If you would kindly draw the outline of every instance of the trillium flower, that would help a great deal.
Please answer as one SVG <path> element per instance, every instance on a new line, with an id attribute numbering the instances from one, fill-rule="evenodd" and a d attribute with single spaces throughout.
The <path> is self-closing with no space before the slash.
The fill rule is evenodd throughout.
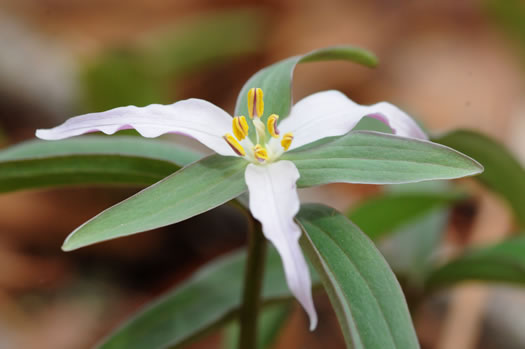
<path id="1" fill-rule="evenodd" d="M 251 213 L 262 225 L 262 230 L 266 238 L 272 242 L 281 257 L 288 285 L 291 291 L 309 315 L 311 330 L 316 327 L 317 317 L 312 298 L 310 273 L 298 241 L 302 231 L 293 219 L 299 210 L 300 204 L 296 187 L 300 174 L 293 162 L 279 159 L 283 153 L 327 137 L 345 135 L 365 116 L 372 117 L 386 124 L 398 136 L 423 139 L 428 138 L 411 117 L 393 105 L 383 102 L 369 106 L 363 106 L 355 103 L 338 91 L 324 91 L 306 97 L 293 106 L 289 116 L 280 122 L 277 114 L 264 115 L 263 90 L 253 87 L 247 94 L 248 115 L 232 117 L 222 109 L 206 101 L 198 99 L 183 100 L 170 105 L 155 104 L 144 107 L 129 106 L 116 108 L 108 111 L 77 116 L 54 128 L 37 130 L 35 136 L 47 140 L 57 140 L 101 130 L 104 134 L 112 134 L 120 130 L 133 128 L 145 137 L 155 137 L 168 133 L 180 133 L 193 138 L 223 156 L 236 156 L 246 159 L 245 181 L 249 192 L 249 205 Z"/>

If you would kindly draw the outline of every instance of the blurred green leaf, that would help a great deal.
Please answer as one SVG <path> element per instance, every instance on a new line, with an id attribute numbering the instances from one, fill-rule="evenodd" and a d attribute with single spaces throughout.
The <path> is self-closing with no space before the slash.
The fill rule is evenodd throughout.
<path id="1" fill-rule="evenodd" d="M 383 237 L 387 233 L 393 232 L 433 211 L 437 208 L 443 207 L 451 204 L 465 197 L 464 195 L 458 192 L 449 190 L 440 192 L 431 192 L 385 193 L 369 199 L 352 208 L 348 214 L 349 219 L 353 222 L 373 240 Z"/>
<path id="2" fill-rule="evenodd" d="M 393 273 L 381 254 L 375 247 L 372 241 L 345 217 L 333 209 L 322 205 L 303 205 L 296 218 L 305 232 L 301 240 L 303 248 L 319 274 L 337 315 L 348 348 L 358 349 L 363 348 L 420 348 L 417 339 L 403 293 Z"/>
<path id="3" fill-rule="evenodd" d="M 0 152 L 0 192 L 7 192 L 17 190 L 54 186 L 75 185 L 110 184 L 141 186 L 150 185 L 173 173 L 181 167 L 199 159 L 203 156 L 190 150 L 171 143 L 155 140 L 147 140 L 134 137 L 115 137 L 86 136 L 65 140 L 52 142 L 36 140 L 25 142 L 11 147 Z"/>
<path id="4" fill-rule="evenodd" d="M 346 60 L 362 64 L 366 66 L 372 67 L 377 64 L 377 60 L 375 56 L 367 50 L 350 46 L 339 46 L 326 48 L 313 51 L 304 55 L 295 56 L 278 62 L 259 71 L 250 78 L 241 89 L 237 101 L 235 109 L 235 115 L 249 115 L 247 108 L 247 94 L 249 90 L 254 87 L 262 89 L 264 93 L 265 109 L 272 113 L 278 114 L 282 119 L 288 117 L 291 106 L 291 87 L 294 69 L 297 64 L 301 63 L 332 60 Z"/>
<path id="5" fill-rule="evenodd" d="M 229 10 L 190 17 L 175 28 L 167 28 L 151 33 L 140 42 L 133 45 L 111 49 L 84 66 L 80 74 L 86 109 L 92 111 L 100 111 L 129 104 L 142 106 L 154 103 L 171 103 L 176 97 L 177 79 L 203 68 L 211 68 L 224 63 L 233 58 L 256 53 L 262 49 L 264 15 L 258 10 Z"/>
<path id="6" fill-rule="evenodd" d="M 463 255 L 432 271 L 429 275 L 426 284 L 429 289 L 433 289 L 448 286 L 463 281 L 471 280 L 491 282 L 503 282 L 510 283 L 525 284 L 525 237 L 516 237 L 494 245 L 475 249 L 468 251 Z"/>
<path id="7" fill-rule="evenodd" d="M 245 258 L 245 251 L 231 254 L 210 263 L 199 270 L 194 276 L 159 299 L 148 305 L 129 321 L 109 336 L 98 348 L 103 349 L 153 349 L 169 347 L 173 349 L 181 348 L 189 342 L 210 332 L 229 322 L 237 316 L 241 304 Z M 285 280 L 280 258 L 274 249 L 270 248 L 266 261 L 263 291 L 263 302 L 267 305 L 292 298 Z"/>
<path id="8" fill-rule="evenodd" d="M 447 226 L 450 211 L 446 208 L 438 206 L 407 222 L 401 227 L 389 234 L 388 238 L 381 240 L 378 247 L 392 269 L 398 277 L 402 277 L 409 286 L 422 288 L 426 276 L 432 267 L 438 247 Z"/>
<path id="9" fill-rule="evenodd" d="M 436 179 L 450 179 L 479 174 L 483 168 L 474 160 L 452 149 L 430 142 L 404 138 L 375 132 L 360 131 L 347 133 L 345 136 L 328 138 L 285 153 L 281 158 L 293 161 L 302 175 L 298 181 L 298 186 L 305 187 L 335 182 L 382 184 L 405 183 Z"/>
<path id="10" fill-rule="evenodd" d="M 373 239 L 381 239 L 377 244 L 379 249 L 396 275 L 401 278 L 406 285 L 412 287 L 411 291 L 418 291 L 422 288 L 426 274 L 431 266 L 439 244 L 448 223 L 449 213 L 449 206 L 458 201 L 466 198 L 465 194 L 452 188 L 449 181 L 432 181 L 398 185 L 384 186 L 384 193 L 365 200 L 350 210 L 348 217 L 364 232 Z"/>
<path id="11" fill-rule="evenodd" d="M 244 180 L 244 170 L 247 165 L 245 159 L 234 157 L 226 157 L 218 155 L 212 155 L 182 169 L 127 199 L 109 208 L 88 221 L 71 233 L 64 242 L 63 250 L 68 251 L 92 244 L 157 228 L 181 221 L 209 210 L 237 197 L 247 189 Z"/>
<path id="12" fill-rule="evenodd" d="M 291 305 L 287 302 L 265 307 L 262 311 L 258 320 L 257 345 L 257 349 L 269 349 L 273 345 L 274 345 L 283 327 L 291 312 Z M 223 344 L 223 349 L 237 349 L 240 329 L 238 321 L 235 321 L 225 329 Z"/>
<path id="13" fill-rule="evenodd" d="M 521 47 L 523 53 L 525 53 L 525 3 L 521 0 L 483 0 L 484 6 L 490 16 L 494 18 L 504 30 L 508 33 L 510 37 L 516 40 Z"/>
<path id="14" fill-rule="evenodd" d="M 169 103 L 169 97 L 166 82 L 158 77 L 146 63 L 144 58 L 130 48 L 118 48 L 106 52 L 95 61 L 87 65 L 81 73 L 80 77 L 85 109 L 91 111 L 101 111 L 120 106 L 131 105 L 143 106 L 154 103 Z"/>
<path id="15" fill-rule="evenodd" d="M 155 64 L 156 75 L 171 75 L 177 77 L 205 68 L 214 67 L 227 62 L 233 58 L 257 53 L 262 51 L 266 18 L 263 11 L 256 9 L 231 10 L 215 12 L 187 18 L 184 22 L 172 30 L 166 29 L 155 35 L 151 35 L 145 45 L 144 49 L 147 53 L 148 64 Z"/>
<path id="16" fill-rule="evenodd" d="M 522 226 L 525 226 L 525 171 L 516 158 L 502 145 L 489 137 L 473 131 L 463 130 L 457 130 L 434 139 L 437 142 L 449 146 L 470 156 L 479 161 L 484 166 L 485 171 L 476 178 L 488 187 L 503 196 L 511 206 L 517 219 Z"/>

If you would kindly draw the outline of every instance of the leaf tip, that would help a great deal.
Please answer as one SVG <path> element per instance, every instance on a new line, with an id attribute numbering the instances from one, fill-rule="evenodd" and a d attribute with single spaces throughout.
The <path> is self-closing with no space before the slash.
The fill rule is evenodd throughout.
<path id="1" fill-rule="evenodd" d="M 63 243 L 61 247 L 62 251 L 67 252 L 69 252 L 77 249 L 83 246 L 74 240 L 76 239 L 71 239 L 73 238 L 76 231 L 77 230 L 75 230 L 67 236 Z"/>
<path id="2" fill-rule="evenodd" d="M 367 52 L 368 56 L 368 62 L 367 62 L 369 67 L 374 68 L 378 66 L 380 62 L 379 63 L 379 58 L 373 53 L 369 51 Z"/>
<path id="3" fill-rule="evenodd" d="M 61 247 L 61 250 L 65 252 L 69 252 L 75 250 L 76 248 L 66 240 L 65 240 Z"/>
<path id="4" fill-rule="evenodd" d="M 484 166 L 481 163 L 474 159 L 470 157 L 467 157 L 472 161 L 473 167 L 471 175 L 473 176 L 478 175 L 484 172 L 485 170 Z"/>

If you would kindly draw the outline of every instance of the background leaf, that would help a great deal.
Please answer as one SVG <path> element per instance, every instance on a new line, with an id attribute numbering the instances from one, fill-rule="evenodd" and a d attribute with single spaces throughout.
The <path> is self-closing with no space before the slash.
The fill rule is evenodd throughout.
<path id="1" fill-rule="evenodd" d="M 435 261 L 436 253 L 446 228 L 450 214 L 449 209 L 444 207 L 437 207 L 408 222 L 401 227 L 389 234 L 387 238 L 380 241 L 378 247 L 397 277 L 409 286 L 418 288 L 418 290 L 422 289 L 426 277 L 432 268 Z M 409 291 L 405 288 L 405 292 Z"/>
<path id="2" fill-rule="evenodd" d="M 322 205 L 303 205 L 300 212 L 296 218 L 305 232 L 301 241 L 303 247 L 319 274 L 337 315 L 348 348 L 401 348 L 405 349 L 420 348 L 417 339 L 403 293 L 393 273 L 381 254 L 375 247 L 371 240 L 346 218 L 333 209 Z"/>
<path id="3" fill-rule="evenodd" d="M 203 155 L 171 143 L 155 140 L 147 140 L 135 137 L 116 137 L 86 136 L 54 142 L 35 140 L 19 144 L 0 152 L 0 192 L 5 192 L 24 189 L 70 185 L 117 184 L 122 185 L 145 186 L 152 184 L 169 175 L 184 166 L 199 159 Z"/>
<path id="4" fill-rule="evenodd" d="M 492 0 L 483 0 L 483 4 L 488 15 L 494 19 L 499 25 L 512 39 L 516 40 L 522 55 L 525 55 L 525 6 L 521 0 L 508 0 L 504 1 Z"/>
<path id="5" fill-rule="evenodd" d="M 146 307 L 133 318 L 112 334 L 100 345 L 99 349 L 153 349 L 169 347 L 173 349 L 182 347 L 190 341 L 208 333 L 235 318 L 240 308 L 245 262 L 246 257 L 244 251 L 231 254 L 212 262 L 205 266 L 187 281 Z M 270 247 L 266 261 L 263 291 L 263 302 L 268 305 L 290 299 L 291 295 L 287 287 L 280 259 L 276 251 Z"/>
<path id="6" fill-rule="evenodd" d="M 474 249 L 438 268 L 432 271 L 429 275 L 426 284 L 428 288 L 432 289 L 451 285 L 463 281 L 469 280 L 525 284 L 525 237 L 518 237 L 487 247 Z"/>
<path id="7" fill-rule="evenodd" d="M 218 206 L 242 194 L 246 189 L 244 178 L 244 170 L 247 164 L 243 158 L 213 155 L 192 164 L 102 212 L 82 225 L 69 235 L 63 245 L 63 249 L 67 251 L 103 241 L 142 232 L 175 223 L 194 216 Z"/>
<path id="8" fill-rule="evenodd" d="M 343 136 L 324 139 L 284 154 L 281 158 L 293 161 L 299 170 L 301 176 L 298 182 L 298 186 L 305 187 L 337 182 L 379 184 L 405 183 L 436 179 L 452 179 L 477 174 L 482 171 L 482 167 L 474 160 L 450 148 L 426 141 L 398 137 L 381 133 L 362 131 L 348 133 Z"/>
<path id="9" fill-rule="evenodd" d="M 404 286 L 405 294 L 411 290 L 420 292 L 427 274 L 432 267 L 436 253 L 438 247 L 449 220 L 450 206 L 467 197 L 465 194 L 452 188 L 451 183 L 446 181 L 434 181 L 410 184 L 385 186 L 383 193 L 360 202 L 350 210 L 348 217 L 364 232 L 373 239 L 380 239 L 376 244 L 390 266 Z"/>
<path id="10" fill-rule="evenodd" d="M 261 312 L 258 320 L 257 343 L 257 349 L 269 349 L 276 341 L 283 327 L 291 312 L 291 305 L 287 302 L 276 304 L 270 306 L 266 306 Z M 235 321 L 225 329 L 223 347 L 223 349 L 237 349 L 240 329 L 238 321 Z"/>
<path id="11" fill-rule="evenodd" d="M 153 103 L 170 103 L 177 99 L 178 80 L 200 69 L 211 69 L 234 58 L 256 53 L 261 49 L 264 18 L 259 11 L 249 10 L 230 10 L 191 17 L 173 29 L 166 28 L 161 32 L 152 33 L 138 45 L 116 48 L 103 54 L 86 65 L 80 75 L 84 96 L 86 111 L 101 111 L 124 105 L 137 105 L 141 106 Z"/>
<path id="12" fill-rule="evenodd" d="M 437 142 L 449 146 L 470 156 L 476 159 L 485 167 L 485 171 L 476 178 L 488 187 L 503 196 L 511 206 L 521 226 L 525 226 L 525 171 L 516 158 L 502 145 L 489 137 L 473 131 L 463 130 L 458 130 L 433 139 Z"/>
<path id="13" fill-rule="evenodd" d="M 386 193 L 369 199 L 361 203 L 356 207 L 352 208 L 348 215 L 349 219 L 355 224 L 372 239 L 377 239 L 388 233 L 399 229 L 411 222 L 441 207 L 449 205 L 465 196 L 459 192 L 449 191 L 444 191 L 440 192 L 404 192 Z"/>

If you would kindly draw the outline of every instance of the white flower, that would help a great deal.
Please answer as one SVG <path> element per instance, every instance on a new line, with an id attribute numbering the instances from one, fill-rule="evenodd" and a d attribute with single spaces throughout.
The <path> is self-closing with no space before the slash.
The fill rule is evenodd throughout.
<path id="1" fill-rule="evenodd" d="M 280 123 L 277 115 L 264 116 L 263 92 L 253 87 L 248 94 L 248 118 L 244 116 L 232 117 L 222 109 L 204 100 L 192 99 L 177 102 L 170 105 L 155 104 L 140 108 L 133 106 L 122 107 L 99 113 L 87 114 L 71 118 L 61 125 L 51 129 L 37 130 L 37 137 L 48 140 L 57 140 L 96 131 L 112 134 L 119 130 L 133 128 L 145 137 L 156 137 L 166 133 L 181 133 L 196 139 L 222 156 L 240 156 L 250 163 L 246 166 L 245 179 L 250 196 L 249 204 L 252 215 L 261 222 L 264 236 L 273 243 L 281 256 L 289 288 L 310 316 L 310 329 L 316 328 L 317 316 L 311 295 L 311 281 L 308 268 L 298 242 L 301 231 L 293 219 L 299 210 L 300 204 L 295 185 L 301 175 L 293 162 L 278 159 L 283 153 L 326 137 L 345 135 L 365 116 L 373 117 L 387 124 L 397 136 L 426 139 L 426 135 L 408 115 L 393 105 L 383 102 L 369 106 L 358 105 L 338 91 L 323 91 L 304 98 L 292 107 L 290 115 Z"/>

